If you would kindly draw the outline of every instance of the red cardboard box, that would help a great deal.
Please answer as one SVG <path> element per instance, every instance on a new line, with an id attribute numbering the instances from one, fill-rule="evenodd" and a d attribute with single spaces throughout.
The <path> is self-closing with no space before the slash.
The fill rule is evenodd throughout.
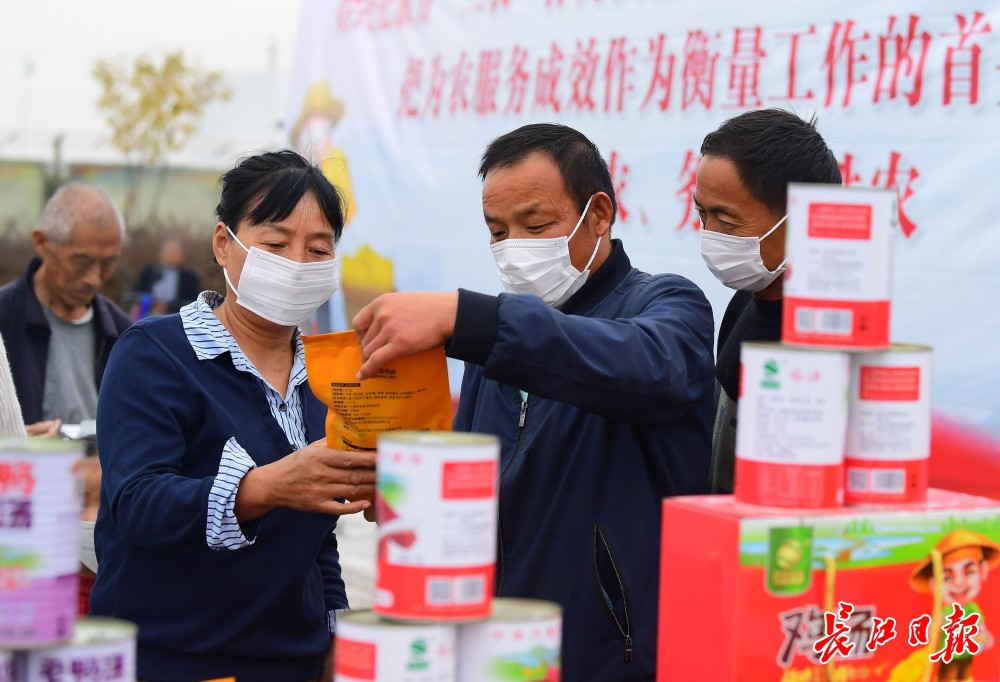
<path id="1" fill-rule="evenodd" d="M 1000 645 L 993 633 L 1000 634 L 1000 575 L 991 575 L 1000 562 L 1000 501 L 932 489 L 924 503 L 799 511 L 739 504 L 730 496 L 676 497 L 663 501 L 658 664 L 658 682 L 701 680 L 716 682 L 922 682 L 926 680 L 997 681 L 1000 677 Z M 951 628 L 955 635 L 949 640 L 942 631 L 957 602 L 966 618 L 979 612 L 978 631 L 970 625 L 974 617 Z M 955 657 L 945 666 L 929 658 L 942 655 L 946 642 L 979 653 Z M 814 645 L 843 627 L 838 643 L 849 653 L 830 647 L 817 652 Z M 823 650 L 836 652 L 826 664 L 820 663 Z"/>

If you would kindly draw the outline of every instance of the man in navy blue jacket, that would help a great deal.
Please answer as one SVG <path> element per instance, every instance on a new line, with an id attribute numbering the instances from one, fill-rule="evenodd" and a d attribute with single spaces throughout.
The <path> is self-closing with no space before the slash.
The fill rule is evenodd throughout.
<path id="1" fill-rule="evenodd" d="M 496 298 L 467 291 L 394 293 L 381 296 L 354 318 L 366 361 L 360 375 L 368 378 L 391 359 L 447 343 L 449 355 L 467 361 L 455 429 L 496 434 L 501 440 L 496 594 L 552 600 L 564 607 L 563 680 L 597 682 L 651 681 L 655 678 L 660 505 L 663 496 L 707 492 L 713 393 L 713 319 L 709 303 L 696 285 L 676 275 L 650 275 L 633 269 L 620 241 L 609 238 L 617 206 L 609 172 L 595 145 L 579 132 L 558 124 L 528 125 L 496 139 L 486 150 L 481 165 L 484 215 L 505 293 Z"/>

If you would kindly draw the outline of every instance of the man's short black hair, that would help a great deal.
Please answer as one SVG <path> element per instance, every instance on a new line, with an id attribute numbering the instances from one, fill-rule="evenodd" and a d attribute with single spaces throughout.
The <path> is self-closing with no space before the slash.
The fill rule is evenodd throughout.
<path id="1" fill-rule="evenodd" d="M 493 140 L 486 149 L 482 157 L 479 172 L 480 179 L 485 180 L 487 174 L 494 169 L 514 166 L 533 153 L 546 154 L 558 167 L 567 191 L 576 204 L 578 211 L 582 212 L 589 199 L 597 192 L 605 192 L 612 201 L 612 225 L 617 213 L 617 203 L 609 170 L 596 145 L 582 133 L 565 125 L 550 123 L 526 125 Z"/>
<path id="2" fill-rule="evenodd" d="M 816 129 L 816 116 L 807 121 L 794 114 L 777 108 L 771 108 L 746 112 L 726 121 L 716 130 L 705 137 L 700 150 L 702 155 L 727 159 L 734 164 L 744 185 L 752 195 L 777 213 L 786 213 L 787 184 L 793 182 L 841 184 L 842 180 L 838 161 Z"/>

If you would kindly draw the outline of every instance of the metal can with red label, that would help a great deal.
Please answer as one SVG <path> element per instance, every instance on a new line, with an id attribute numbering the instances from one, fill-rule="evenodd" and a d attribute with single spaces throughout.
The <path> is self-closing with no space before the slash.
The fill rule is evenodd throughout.
<path id="1" fill-rule="evenodd" d="M 510 680 L 523 680 L 535 682 L 559 682 L 561 667 L 562 608 L 553 602 L 525 599 L 498 598 L 494 600 L 491 617 L 484 621 L 458 625 L 458 669 L 457 682 L 506 682 Z"/>
<path id="2" fill-rule="evenodd" d="M 81 444 L 45 439 L 0 439 L 0 597 L 0 646 L 19 648 L 45 646 L 71 638 L 77 614 L 79 562 L 79 520 L 82 509 L 80 463 L 84 452 Z"/>
<path id="3" fill-rule="evenodd" d="M 356 611 L 338 617 L 335 648 L 334 682 L 454 682 L 456 667 L 456 630 L 454 625 L 443 623 L 403 623 L 382 619 L 372 611 Z"/>
<path id="4" fill-rule="evenodd" d="M 755 505 L 801 508 L 835 507 L 843 504 L 843 460 L 847 423 L 850 356 L 843 352 L 790 347 L 774 343 L 747 342 L 741 345 L 740 390 L 737 410 L 735 499 Z"/>
<path id="5" fill-rule="evenodd" d="M 25 652 L 21 664 L 25 680 L 77 679 L 98 680 L 109 682 L 134 682 L 136 678 L 136 641 L 138 629 L 134 624 L 117 619 L 94 617 L 85 617 L 77 621 L 72 639 L 68 643 L 55 647 L 37 649 Z"/>
<path id="6" fill-rule="evenodd" d="M 925 345 L 895 344 L 887 351 L 853 354 L 848 426 L 845 457 L 845 500 L 846 504 L 923 502 L 927 497 L 931 432 L 931 375 L 932 349 Z"/>
<path id="7" fill-rule="evenodd" d="M 793 344 L 858 349 L 883 349 L 889 346 L 891 297 L 892 247 L 898 221 L 897 190 L 831 185 L 790 183 L 788 187 L 786 241 L 787 268 L 784 274 L 782 342 Z"/>
<path id="8" fill-rule="evenodd" d="M 378 437 L 376 503 L 379 526 L 375 611 L 386 618 L 423 621 L 430 620 L 454 621 L 482 619 L 490 613 L 496 550 L 498 439 L 490 435 L 442 432 L 397 432 Z"/>

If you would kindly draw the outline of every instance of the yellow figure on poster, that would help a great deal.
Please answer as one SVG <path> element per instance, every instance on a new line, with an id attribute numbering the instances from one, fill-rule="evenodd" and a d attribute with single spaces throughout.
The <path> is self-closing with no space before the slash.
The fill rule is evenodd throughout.
<path id="1" fill-rule="evenodd" d="M 344 200 L 345 227 L 349 224 L 356 210 L 347 157 L 342 148 L 336 146 L 334 131 L 344 114 L 345 106 L 342 100 L 333 96 L 329 84 L 325 81 L 314 81 L 307 89 L 300 114 L 291 131 L 291 144 L 295 149 L 318 165 L 326 177 L 341 193 Z"/>

